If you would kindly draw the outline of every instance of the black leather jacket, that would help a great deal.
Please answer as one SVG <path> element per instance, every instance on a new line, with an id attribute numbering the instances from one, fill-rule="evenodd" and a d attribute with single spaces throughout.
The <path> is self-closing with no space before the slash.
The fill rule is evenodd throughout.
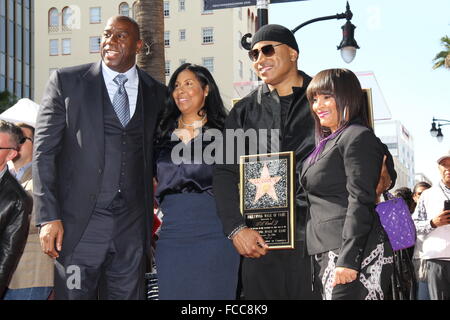
<path id="1" fill-rule="evenodd" d="M 29 220 L 32 208 L 32 200 L 12 175 L 11 175 L 7 169 L 0 181 L 0 297 L 2 296 L 14 271 L 23 251 L 28 234 Z"/>

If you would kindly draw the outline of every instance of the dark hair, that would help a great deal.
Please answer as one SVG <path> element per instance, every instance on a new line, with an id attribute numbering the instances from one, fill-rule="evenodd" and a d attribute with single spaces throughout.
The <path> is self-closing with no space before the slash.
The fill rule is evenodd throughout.
<path id="1" fill-rule="evenodd" d="M 429 183 L 424 181 L 419 181 L 421 182 L 416 183 L 413 189 L 413 195 L 417 193 L 417 189 L 420 187 L 428 189 L 432 187 Z"/>
<path id="2" fill-rule="evenodd" d="M 338 129 L 359 118 L 362 125 L 371 128 L 367 111 L 366 100 L 365 95 L 361 87 L 359 80 L 353 72 L 347 69 L 328 69 L 319 72 L 312 80 L 308 86 L 307 91 L 307 96 L 316 126 L 316 135 L 320 140 L 331 134 L 330 128 L 320 126 L 320 121 L 316 114 L 312 111 L 313 101 L 314 97 L 320 94 L 333 96 L 336 102 L 339 124 Z"/>
<path id="3" fill-rule="evenodd" d="M 206 113 L 207 117 L 207 122 L 205 126 L 222 130 L 224 125 L 225 120 L 227 113 L 220 95 L 219 89 L 214 79 L 208 69 L 202 66 L 189 63 L 185 63 L 175 70 L 175 71 L 171 77 L 168 86 L 168 97 L 166 107 L 163 112 L 159 126 L 158 133 L 159 138 L 163 137 L 170 131 L 174 129 L 175 124 L 181 113 L 178 108 L 173 97 L 173 93 L 175 89 L 175 84 L 179 74 L 183 71 L 188 70 L 194 73 L 197 79 L 201 84 L 202 88 L 209 87 L 208 94 L 205 99 L 204 107 L 197 113 L 201 116 Z"/>
<path id="4" fill-rule="evenodd" d="M 413 199 L 413 192 L 407 187 L 402 187 L 400 188 L 399 188 L 394 191 L 394 195 L 397 197 L 399 197 L 403 198 L 408 206 L 410 213 L 413 213 L 416 205 L 415 201 Z"/>
<path id="5" fill-rule="evenodd" d="M 13 123 L 2 120 L 0 120 L 0 133 L 5 133 L 9 135 L 9 139 L 11 143 L 13 148 L 18 149 L 19 149 L 20 144 L 24 143 L 23 142 L 24 137 L 21 129 Z"/>

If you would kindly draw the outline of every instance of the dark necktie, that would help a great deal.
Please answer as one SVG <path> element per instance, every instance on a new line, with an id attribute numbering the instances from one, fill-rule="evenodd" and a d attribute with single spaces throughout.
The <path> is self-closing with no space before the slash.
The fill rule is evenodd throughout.
<path id="1" fill-rule="evenodd" d="M 113 101 L 113 107 L 123 127 L 125 127 L 129 121 L 130 117 L 129 102 L 127 93 L 124 84 L 128 81 L 127 77 L 123 74 L 118 74 L 113 80 L 119 87 L 114 96 Z"/>

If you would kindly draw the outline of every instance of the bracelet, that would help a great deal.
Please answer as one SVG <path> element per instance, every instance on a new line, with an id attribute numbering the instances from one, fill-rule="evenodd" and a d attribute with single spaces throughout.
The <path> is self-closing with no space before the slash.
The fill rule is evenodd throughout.
<path id="1" fill-rule="evenodd" d="M 232 240 L 235 235 L 240 231 L 245 228 L 247 228 L 247 226 L 243 224 L 240 225 L 233 230 L 227 237 L 228 239 Z"/>

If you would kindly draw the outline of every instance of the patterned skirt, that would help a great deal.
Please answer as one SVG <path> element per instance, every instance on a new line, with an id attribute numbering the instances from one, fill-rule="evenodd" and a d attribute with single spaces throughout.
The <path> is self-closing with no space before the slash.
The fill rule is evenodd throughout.
<path id="1" fill-rule="evenodd" d="M 336 264 L 339 250 L 325 252 L 314 256 L 314 272 L 324 300 L 384 300 L 390 288 L 391 277 L 393 270 L 393 254 L 391 245 L 387 242 L 377 244 L 374 248 L 366 250 L 367 253 L 363 260 L 356 280 L 346 284 L 332 286 L 334 281 Z"/>

